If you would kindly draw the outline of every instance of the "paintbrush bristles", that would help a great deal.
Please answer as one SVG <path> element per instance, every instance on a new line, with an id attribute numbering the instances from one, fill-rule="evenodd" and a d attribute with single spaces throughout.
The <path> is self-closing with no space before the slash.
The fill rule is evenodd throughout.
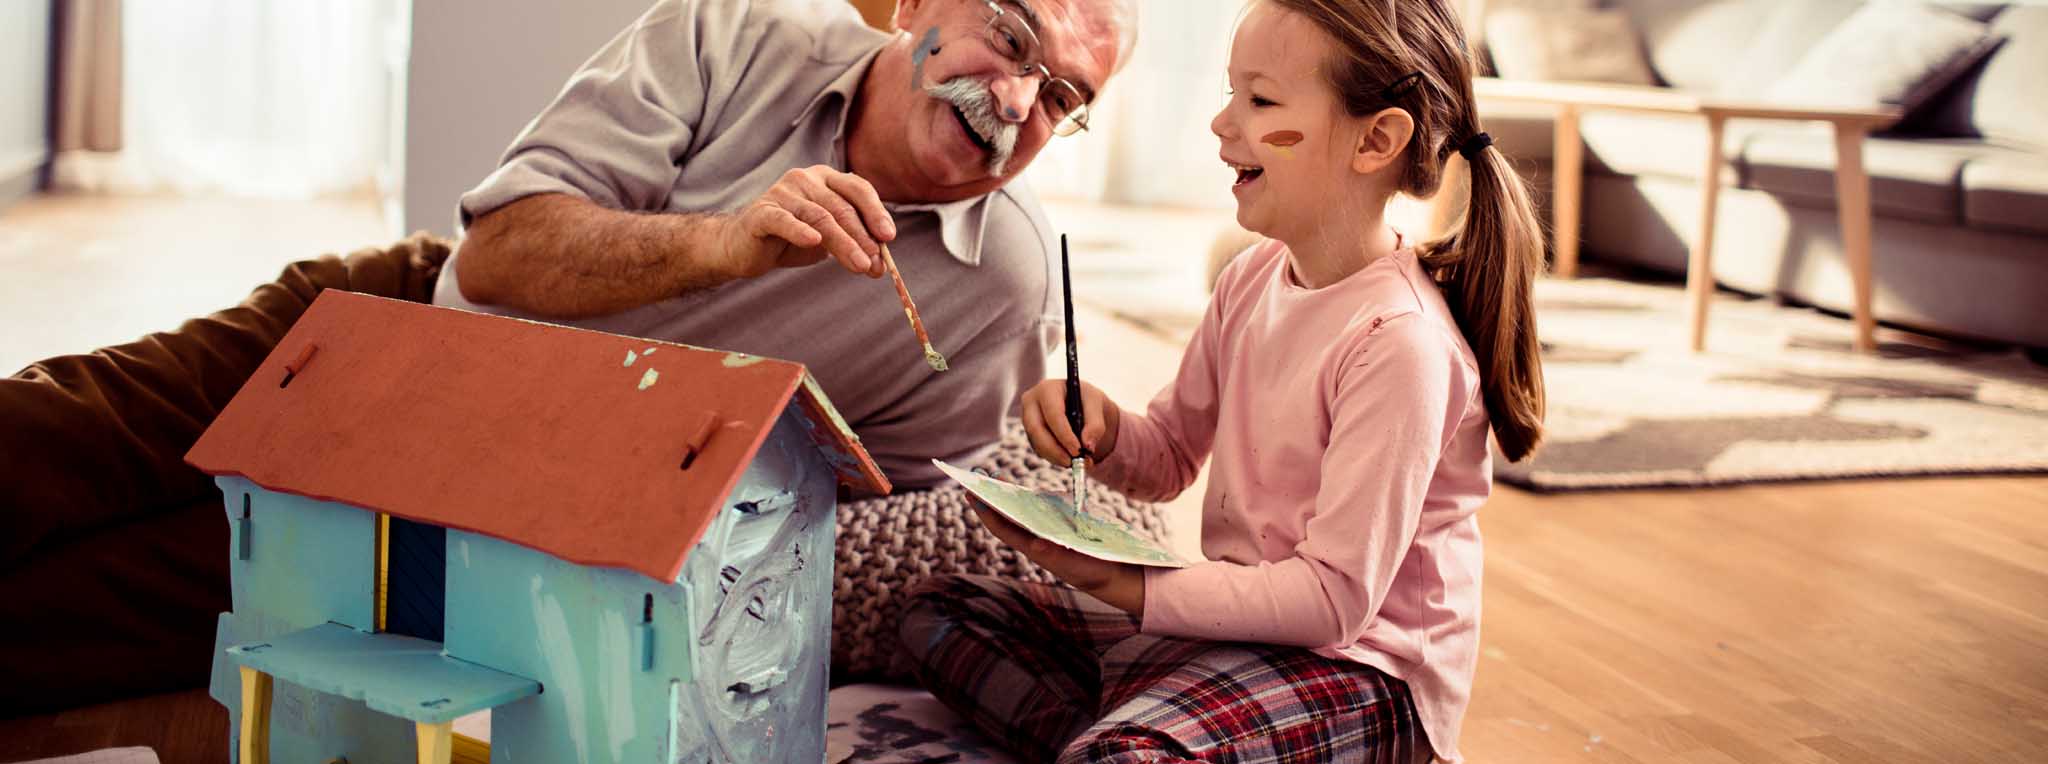
<path id="1" fill-rule="evenodd" d="M 925 355 L 927 364 L 935 371 L 943 372 L 949 369 L 946 360 L 933 346 L 919 314 L 888 247 L 884 244 L 880 249 L 885 268 L 891 277 L 907 317 Z"/>

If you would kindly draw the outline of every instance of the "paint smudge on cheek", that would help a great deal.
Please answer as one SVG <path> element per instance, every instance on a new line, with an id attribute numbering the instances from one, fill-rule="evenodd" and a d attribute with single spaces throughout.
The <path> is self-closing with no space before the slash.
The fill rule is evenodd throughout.
<path id="1" fill-rule="evenodd" d="M 1304 137 L 1301 132 L 1290 130 L 1281 130 L 1268 133 L 1260 139 L 1260 142 L 1273 148 L 1280 157 L 1287 159 L 1293 158 L 1293 147 L 1302 141 Z"/>
<path id="2" fill-rule="evenodd" d="M 935 25 L 927 30 L 913 52 L 913 63 L 911 87 L 913 91 L 922 91 L 924 82 L 923 69 L 926 59 L 939 51 L 938 37 L 939 29 Z"/>

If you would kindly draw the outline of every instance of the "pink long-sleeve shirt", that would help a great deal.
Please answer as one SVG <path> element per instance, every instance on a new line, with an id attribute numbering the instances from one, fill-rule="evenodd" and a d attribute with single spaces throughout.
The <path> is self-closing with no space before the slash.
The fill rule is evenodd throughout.
<path id="1" fill-rule="evenodd" d="M 1206 561 L 1180 570 L 1148 569 L 1142 630 L 1153 634 L 1310 647 L 1322 655 L 1368 664 L 1406 682 L 1437 757 L 1452 762 L 1476 664 L 1483 551 L 1475 514 L 1491 490 L 1489 431 L 1476 362 L 1444 299 L 1411 250 L 1403 248 L 1324 288 L 1307 289 L 1293 276 L 1285 246 L 1270 240 L 1241 255 L 1220 275 L 1210 308 L 1187 349 L 1175 381 L 1159 394 L 1143 416 L 1124 415 L 1114 453 L 1093 471 L 1098 478 L 1136 498 L 1165 501 L 1192 484 L 1206 455 L 1213 458 L 1201 529 Z"/>

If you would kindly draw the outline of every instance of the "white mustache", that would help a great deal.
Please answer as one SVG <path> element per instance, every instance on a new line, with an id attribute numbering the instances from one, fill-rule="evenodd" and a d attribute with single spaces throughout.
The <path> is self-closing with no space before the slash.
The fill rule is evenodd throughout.
<path id="1" fill-rule="evenodd" d="M 960 110 L 971 127 L 993 147 L 988 165 L 991 176 L 1001 176 L 1013 155 L 1021 129 L 1020 125 L 999 119 L 996 114 L 997 102 L 995 96 L 984 83 L 969 77 L 959 77 L 925 88 L 929 95 L 948 102 Z"/>

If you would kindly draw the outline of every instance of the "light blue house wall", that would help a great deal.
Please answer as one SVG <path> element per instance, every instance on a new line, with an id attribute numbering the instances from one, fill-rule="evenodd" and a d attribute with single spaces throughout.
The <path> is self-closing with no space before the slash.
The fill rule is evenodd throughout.
<path id="1" fill-rule="evenodd" d="M 233 612 L 220 615 L 210 695 L 229 709 L 230 758 L 239 752 L 240 678 L 235 664 L 219 653 L 228 645 L 255 642 L 331 622 L 370 632 L 375 627 L 375 514 L 354 507 L 267 491 L 242 478 L 217 477 L 231 532 L 229 544 Z M 274 683 L 270 737 L 273 761 L 405 761 L 414 755 L 412 723 L 369 710 L 362 702 L 334 696 L 281 680 Z M 240 554 L 246 533 L 249 555 L 245 561 Z M 248 510 L 247 522 L 242 522 L 245 496 Z"/>
<path id="2" fill-rule="evenodd" d="M 376 515 L 356 508 L 293 495 L 269 492 L 244 479 L 224 477 L 216 480 L 222 491 L 232 535 L 230 550 L 233 607 L 236 612 L 260 611 L 297 629 L 332 621 L 368 632 L 375 629 Z M 246 531 L 248 559 L 240 559 Z M 242 522 L 245 505 L 248 513 L 247 523 Z"/>
<path id="3" fill-rule="evenodd" d="M 794 409 L 785 413 L 687 562 L 681 583 L 660 583 L 633 571 L 579 566 L 528 548 L 476 534 L 449 531 L 446 651 L 453 656 L 541 682 L 542 694 L 492 711 L 493 764 L 552 764 L 556 762 L 819 761 L 823 756 L 823 713 L 828 671 L 832 535 L 837 482 L 814 445 L 804 438 Z M 643 657 L 643 614 L 652 633 L 652 665 Z"/>

